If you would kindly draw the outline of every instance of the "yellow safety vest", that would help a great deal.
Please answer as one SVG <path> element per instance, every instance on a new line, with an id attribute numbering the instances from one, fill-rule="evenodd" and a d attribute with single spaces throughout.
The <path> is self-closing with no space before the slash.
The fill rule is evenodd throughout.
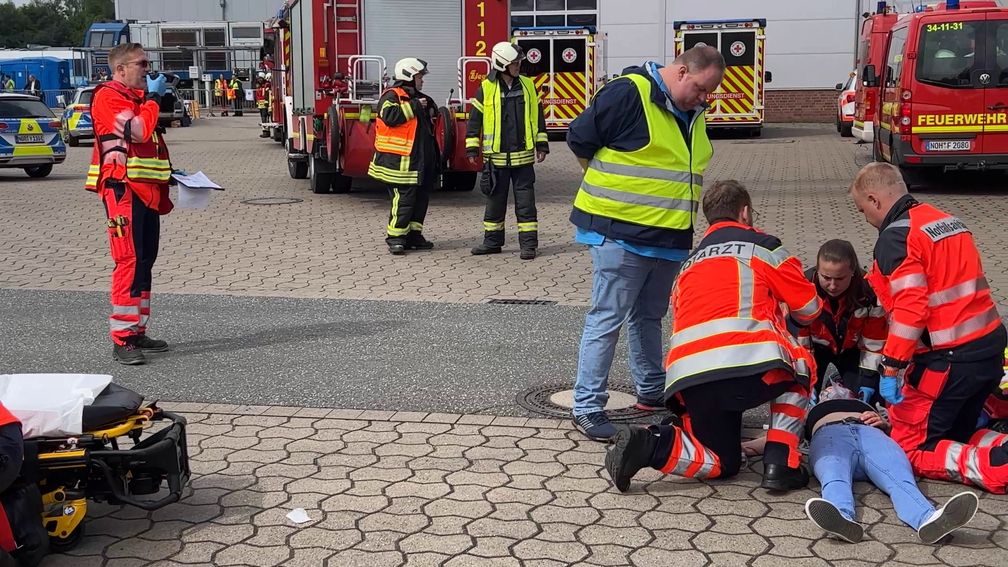
<path id="1" fill-rule="evenodd" d="M 674 115 L 651 102 L 651 82 L 643 75 L 629 74 L 614 80 L 630 80 L 635 84 L 641 98 L 650 135 L 649 144 L 637 150 L 622 151 L 603 146 L 591 159 L 574 202 L 574 207 L 586 213 L 644 226 L 686 231 L 694 226 L 699 205 L 703 181 L 702 176 L 712 156 L 713 149 L 706 132 L 705 118 L 702 112 L 695 117 L 691 126 L 689 140 L 685 139 Z"/>
<path id="2" fill-rule="evenodd" d="M 482 113 L 482 153 L 496 165 L 508 165 L 517 166 L 535 163 L 535 143 L 547 141 L 547 132 L 539 132 L 539 98 L 537 90 L 532 80 L 524 75 L 517 78 L 522 89 L 525 113 L 525 138 L 522 150 L 506 153 L 501 152 L 501 136 L 497 135 L 501 131 L 502 95 L 497 81 L 483 80 L 481 85 L 483 97 L 481 101 L 472 100 L 473 105 Z M 480 147 L 479 139 L 470 138 L 466 140 L 466 147 Z"/>

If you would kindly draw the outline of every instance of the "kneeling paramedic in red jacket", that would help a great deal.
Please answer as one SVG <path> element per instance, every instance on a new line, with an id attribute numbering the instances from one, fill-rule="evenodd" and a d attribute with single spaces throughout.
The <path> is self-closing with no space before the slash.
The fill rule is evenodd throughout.
<path id="1" fill-rule="evenodd" d="M 814 324 L 798 329 L 798 342 L 813 354 L 816 362 L 817 378 L 813 396 L 814 400 L 822 389 L 827 368 L 831 363 L 836 367 L 841 385 L 858 394 L 862 402 L 872 405 L 881 400 L 878 396 L 878 368 L 887 331 L 885 313 L 867 281 L 853 245 L 845 240 L 833 239 L 824 243 L 817 252 L 816 267 L 806 270 L 805 275 L 815 286 L 823 305 L 823 311 Z"/>
<path id="2" fill-rule="evenodd" d="M 20 421 L 0 402 L 0 566 L 16 565 L 20 567 L 28 567 L 38 565 L 48 552 L 48 535 L 40 519 L 42 512 L 41 495 L 35 483 L 19 480 L 24 459 L 24 441 Z"/>
<path id="3" fill-rule="evenodd" d="M 995 307 L 973 237 L 963 220 L 910 197 L 897 167 L 873 162 L 861 169 L 849 190 L 857 208 L 880 233 L 874 250 L 875 262 L 867 278 L 890 317 L 889 332 L 883 351 L 880 392 L 888 403 L 893 437 L 907 453 L 915 472 L 922 476 L 974 485 L 998 494 L 1008 490 L 1008 448 L 1003 434 L 976 427 L 984 402 L 1001 381 L 1003 356 L 1008 336 Z"/>
<path id="4" fill-rule="evenodd" d="M 800 466 L 799 443 L 815 371 L 814 358 L 790 335 L 780 303 L 787 304 L 791 319 L 804 326 L 816 320 L 822 308 L 814 285 L 805 278 L 799 261 L 783 248 L 779 240 L 752 227 L 754 214 L 749 193 L 737 181 L 720 181 L 704 194 L 702 208 L 711 228 L 683 264 L 672 292 L 674 311 L 670 350 L 666 358 L 666 404 L 681 414 L 683 426 L 667 425 L 619 429 L 604 463 L 618 491 L 628 491 L 632 477 L 647 465 L 666 473 L 702 479 L 730 477 L 737 473 L 741 465 L 741 429 L 743 412 L 770 401 L 771 422 L 765 450 L 763 487 L 772 490 L 790 490 L 806 486 L 809 474 Z"/>
<path id="5" fill-rule="evenodd" d="M 109 320 L 114 359 L 129 366 L 145 363 L 144 350 L 158 352 L 168 350 L 167 342 L 146 337 L 150 308 L 151 272 L 157 255 L 160 229 L 160 216 L 169 213 L 173 206 L 168 195 L 168 184 L 171 172 L 167 146 L 156 131 L 161 97 L 165 92 L 166 80 L 162 74 L 153 79 L 146 74 L 149 62 L 140 43 L 118 45 L 108 53 L 113 79 L 96 87 L 91 110 L 96 140 L 85 188 L 99 193 L 105 207 L 111 252 L 115 264 L 111 287 L 112 313 Z"/>

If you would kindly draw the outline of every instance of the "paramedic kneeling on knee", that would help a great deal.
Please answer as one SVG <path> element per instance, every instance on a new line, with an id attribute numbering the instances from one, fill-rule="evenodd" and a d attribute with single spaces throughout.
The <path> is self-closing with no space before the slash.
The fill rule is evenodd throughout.
<path id="1" fill-rule="evenodd" d="M 1008 488 L 1008 444 L 1003 434 L 976 427 L 984 403 L 1002 378 L 1006 332 L 993 301 L 973 235 L 961 219 L 911 197 L 898 169 L 889 164 L 873 163 L 861 168 L 849 190 L 854 202 L 868 223 L 880 230 L 874 252 L 875 262 L 867 278 L 890 317 L 888 336 L 883 349 L 880 394 L 891 404 L 889 410 L 893 437 L 906 452 L 916 474 L 930 478 L 961 482 L 1004 494 Z"/>

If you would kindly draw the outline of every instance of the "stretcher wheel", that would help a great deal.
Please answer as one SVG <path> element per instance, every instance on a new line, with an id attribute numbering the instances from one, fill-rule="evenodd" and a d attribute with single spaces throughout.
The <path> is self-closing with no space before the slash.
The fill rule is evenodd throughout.
<path id="1" fill-rule="evenodd" d="M 50 535 L 49 542 L 51 551 L 57 553 L 61 553 L 75 548 L 80 542 L 84 534 L 84 524 L 82 521 L 78 526 L 71 531 L 67 536 L 63 537 L 54 536 Z"/>

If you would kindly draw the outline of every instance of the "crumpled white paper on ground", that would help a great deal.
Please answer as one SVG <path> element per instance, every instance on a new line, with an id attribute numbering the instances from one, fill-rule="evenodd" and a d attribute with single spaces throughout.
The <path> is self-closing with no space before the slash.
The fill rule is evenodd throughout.
<path id="1" fill-rule="evenodd" d="M 295 508 L 289 512 L 286 516 L 287 518 L 295 523 L 300 524 L 305 523 L 311 521 L 311 520 L 304 508 Z"/>

